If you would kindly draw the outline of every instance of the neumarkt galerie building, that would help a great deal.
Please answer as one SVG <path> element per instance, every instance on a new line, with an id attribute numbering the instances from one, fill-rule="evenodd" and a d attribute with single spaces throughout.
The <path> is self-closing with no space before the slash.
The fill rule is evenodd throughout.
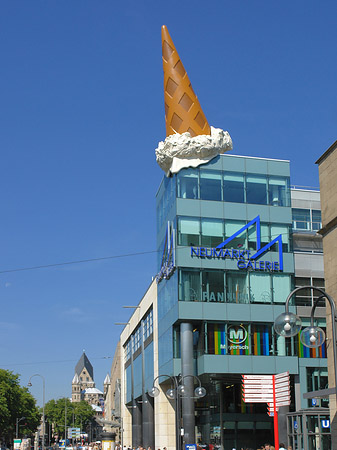
<path id="1" fill-rule="evenodd" d="M 203 399 L 183 398 L 182 410 L 184 433 L 196 431 L 195 440 L 202 443 L 221 443 L 227 448 L 257 445 L 267 440 L 273 441 L 273 425 L 265 404 L 244 404 L 241 393 L 241 374 L 271 374 L 289 371 L 291 375 L 292 412 L 298 408 L 295 399 L 308 390 L 310 369 L 326 367 L 325 348 L 307 350 L 303 348 L 298 338 L 285 339 L 274 333 L 273 324 L 276 317 L 283 312 L 285 299 L 294 286 L 294 258 L 291 235 L 292 217 L 288 161 L 227 155 L 220 155 L 207 164 L 195 168 L 183 169 L 172 177 L 164 177 L 157 194 L 158 301 L 158 373 L 176 376 L 192 373 L 198 376 L 208 393 Z M 280 411 L 280 433 L 287 439 L 285 413 L 290 409 L 283 407 Z"/>

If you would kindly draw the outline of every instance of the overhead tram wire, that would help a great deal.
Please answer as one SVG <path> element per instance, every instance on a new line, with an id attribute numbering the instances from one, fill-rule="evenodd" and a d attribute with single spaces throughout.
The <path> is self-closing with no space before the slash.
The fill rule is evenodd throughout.
<path id="1" fill-rule="evenodd" d="M 78 264 L 92 262 L 114 259 L 126 257 L 137 256 L 159 252 L 157 250 L 148 251 L 135 253 L 132 253 L 103 257 L 86 259 L 82 260 L 78 260 L 68 261 L 60 263 L 56 263 L 26 267 L 19 268 L 13 269 L 0 270 L 0 274 L 7 273 L 23 271 L 35 270 L 39 269 L 56 267 L 68 265 Z"/>
<path id="2" fill-rule="evenodd" d="M 113 259 L 146 255 L 147 254 L 159 253 L 163 250 L 153 250 L 149 251 L 140 252 L 115 255 L 110 256 L 95 258 L 90 258 L 81 260 L 77 260 L 69 261 L 58 263 L 54 263 L 42 265 L 33 266 L 17 268 L 13 269 L 0 270 L 0 274 L 11 273 L 16 272 L 36 270 L 40 269 L 58 267 L 69 265 L 79 264 L 91 262 L 95 262 Z M 183 248 L 189 248 L 191 245 L 180 245 L 176 247 L 176 251 Z M 286 234 L 281 233 L 282 236 Z M 261 235 L 261 238 L 265 237 Z"/>
<path id="3" fill-rule="evenodd" d="M 45 361 L 40 361 L 26 362 L 18 363 L 2 364 L 1 367 L 21 366 L 28 365 L 47 364 L 56 364 L 70 362 L 75 362 L 78 360 L 76 359 L 70 359 L 66 360 L 57 360 L 49 361 L 51 360 Z M 91 360 L 96 360 L 111 359 L 114 357 L 112 356 L 105 356 L 101 357 L 93 357 L 89 359 Z"/>

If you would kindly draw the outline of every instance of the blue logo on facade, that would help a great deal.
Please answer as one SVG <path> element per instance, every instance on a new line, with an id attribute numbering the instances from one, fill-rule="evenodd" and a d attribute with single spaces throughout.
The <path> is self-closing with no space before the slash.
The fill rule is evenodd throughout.
<path id="1" fill-rule="evenodd" d="M 175 271 L 175 262 L 174 231 L 172 223 L 168 222 L 167 227 L 161 264 L 161 268 L 159 273 L 157 274 L 156 279 L 157 283 L 159 283 L 164 279 L 169 279 Z"/>
<path id="2" fill-rule="evenodd" d="M 282 238 L 281 234 L 267 244 L 261 247 L 261 231 L 260 216 L 258 216 L 241 228 L 222 243 L 215 248 L 195 247 L 191 246 L 191 256 L 212 258 L 233 259 L 237 259 L 237 267 L 240 269 L 246 269 L 268 271 L 283 271 L 283 259 Z M 226 245 L 230 243 L 233 239 L 252 226 L 256 226 L 256 251 L 254 254 L 252 251 L 244 249 L 225 249 Z M 279 262 L 263 261 L 258 261 L 258 258 L 270 249 L 275 243 L 278 243 Z"/>

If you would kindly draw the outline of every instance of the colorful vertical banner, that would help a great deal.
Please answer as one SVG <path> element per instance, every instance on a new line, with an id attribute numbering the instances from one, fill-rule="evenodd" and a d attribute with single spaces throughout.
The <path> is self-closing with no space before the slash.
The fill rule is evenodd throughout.
<path id="1" fill-rule="evenodd" d="M 208 325 L 207 342 L 207 346 L 208 354 L 222 355 L 226 355 L 226 339 L 225 324 L 219 324 L 209 323 Z"/>

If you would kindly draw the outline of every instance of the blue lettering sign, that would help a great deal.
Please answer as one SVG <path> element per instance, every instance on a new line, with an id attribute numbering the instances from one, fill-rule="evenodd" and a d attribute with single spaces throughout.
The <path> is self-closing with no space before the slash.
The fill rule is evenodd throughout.
<path id="1" fill-rule="evenodd" d="M 282 238 L 281 234 L 271 241 L 262 247 L 261 246 L 261 230 L 260 217 L 258 216 L 252 220 L 215 248 L 195 247 L 191 246 L 191 257 L 196 256 L 200 258 L 217 258 L 237 260 L 237 267 L 240 269 L 277 272 L 283 271 L 283 259 Z M 256 252 L 252 254 L 252 250 L 242 249 L 229 249 L 224 247 L 251 226 L 256 226 Z M 271 248 L 276 242 L 278 245 L 279 261 L 275 262 L 267 261 L 260 261 L 259 258 Z"/>

